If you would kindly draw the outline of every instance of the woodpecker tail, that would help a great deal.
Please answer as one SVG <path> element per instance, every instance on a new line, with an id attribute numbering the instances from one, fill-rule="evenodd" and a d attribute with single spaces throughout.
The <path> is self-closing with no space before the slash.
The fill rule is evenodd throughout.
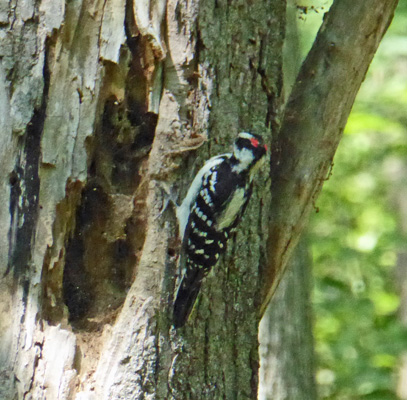
<path id="1" fill-rule="evenodd" d="M 176 299 L 174 304 L 173 321 L 174 328 L 177 329 L 185 325 L 192 311 L 201 286 L 201 283 L 204 276 L 202 269 L 195 268 L 195 269 L 186 274 L 183 278 L 177 293 Z"/>

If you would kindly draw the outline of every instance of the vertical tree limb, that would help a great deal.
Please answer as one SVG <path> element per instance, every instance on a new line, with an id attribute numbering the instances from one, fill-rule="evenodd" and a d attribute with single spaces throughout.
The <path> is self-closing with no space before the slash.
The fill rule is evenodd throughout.
<path id="1" fill-rule="evenodd" d="M 325 17 L 312 48 L 303 64 L 287 104 L 281 130 L 273 145 L 271 176 L 273 188 L 272 211 L 268 243 L 268 265 L 264 273 L 262 315 L 281 278 L 288 260 L 299 238 L 324 182 L 328 177 L 334 155 L 340 140 L 355 98 L 376 50 L 392 19 L 398 0 L 372 0 L 366 1 L 336 0 Z"/>

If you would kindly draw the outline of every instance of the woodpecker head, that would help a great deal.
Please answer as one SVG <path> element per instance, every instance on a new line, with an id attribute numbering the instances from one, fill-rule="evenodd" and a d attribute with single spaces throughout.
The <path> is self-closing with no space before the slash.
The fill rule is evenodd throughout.
<path id="1" fill-rule="evenodd" d="M 233 157 L 236 161 L 234 163 L 233 170 L 239 173 L 244 172 L 253 173 L 262 163 L 267 152 L 267 146 L 265 145 L 262 137 L 255 134 L 244 132 L 240 132 L 234 144 Z"/>

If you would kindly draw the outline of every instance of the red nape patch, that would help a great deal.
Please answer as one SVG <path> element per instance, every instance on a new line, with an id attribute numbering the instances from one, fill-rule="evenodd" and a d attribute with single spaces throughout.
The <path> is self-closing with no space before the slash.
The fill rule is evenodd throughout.
<path id="1" fill-rule="evenodd" d="M 259 142 L 258 140 L 253 138 L 254 139 L 250 139 L 251 143 L 254 147 L 258 147 L 259 143 Z"/>
<path id="2" fill-rule="evenodd" d="M 268 146 L 266 145 L 264 145 L 265 150 L 268 151 Z"/>

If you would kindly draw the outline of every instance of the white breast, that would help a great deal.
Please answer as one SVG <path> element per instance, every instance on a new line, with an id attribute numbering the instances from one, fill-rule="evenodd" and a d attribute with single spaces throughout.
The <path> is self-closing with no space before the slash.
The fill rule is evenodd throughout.
<path id="1" fill-rule="evenodd" d="M 217 224 L 218 229 L 224 229 L 230 227 L 235 220 L 237 216 L 241 209 L 241 208 L 245 201 L 245 195 L 246 191 L 245 188 L 238 188 L 233 194 L 233 196 L 222 214 L 218 219 Z"/>

